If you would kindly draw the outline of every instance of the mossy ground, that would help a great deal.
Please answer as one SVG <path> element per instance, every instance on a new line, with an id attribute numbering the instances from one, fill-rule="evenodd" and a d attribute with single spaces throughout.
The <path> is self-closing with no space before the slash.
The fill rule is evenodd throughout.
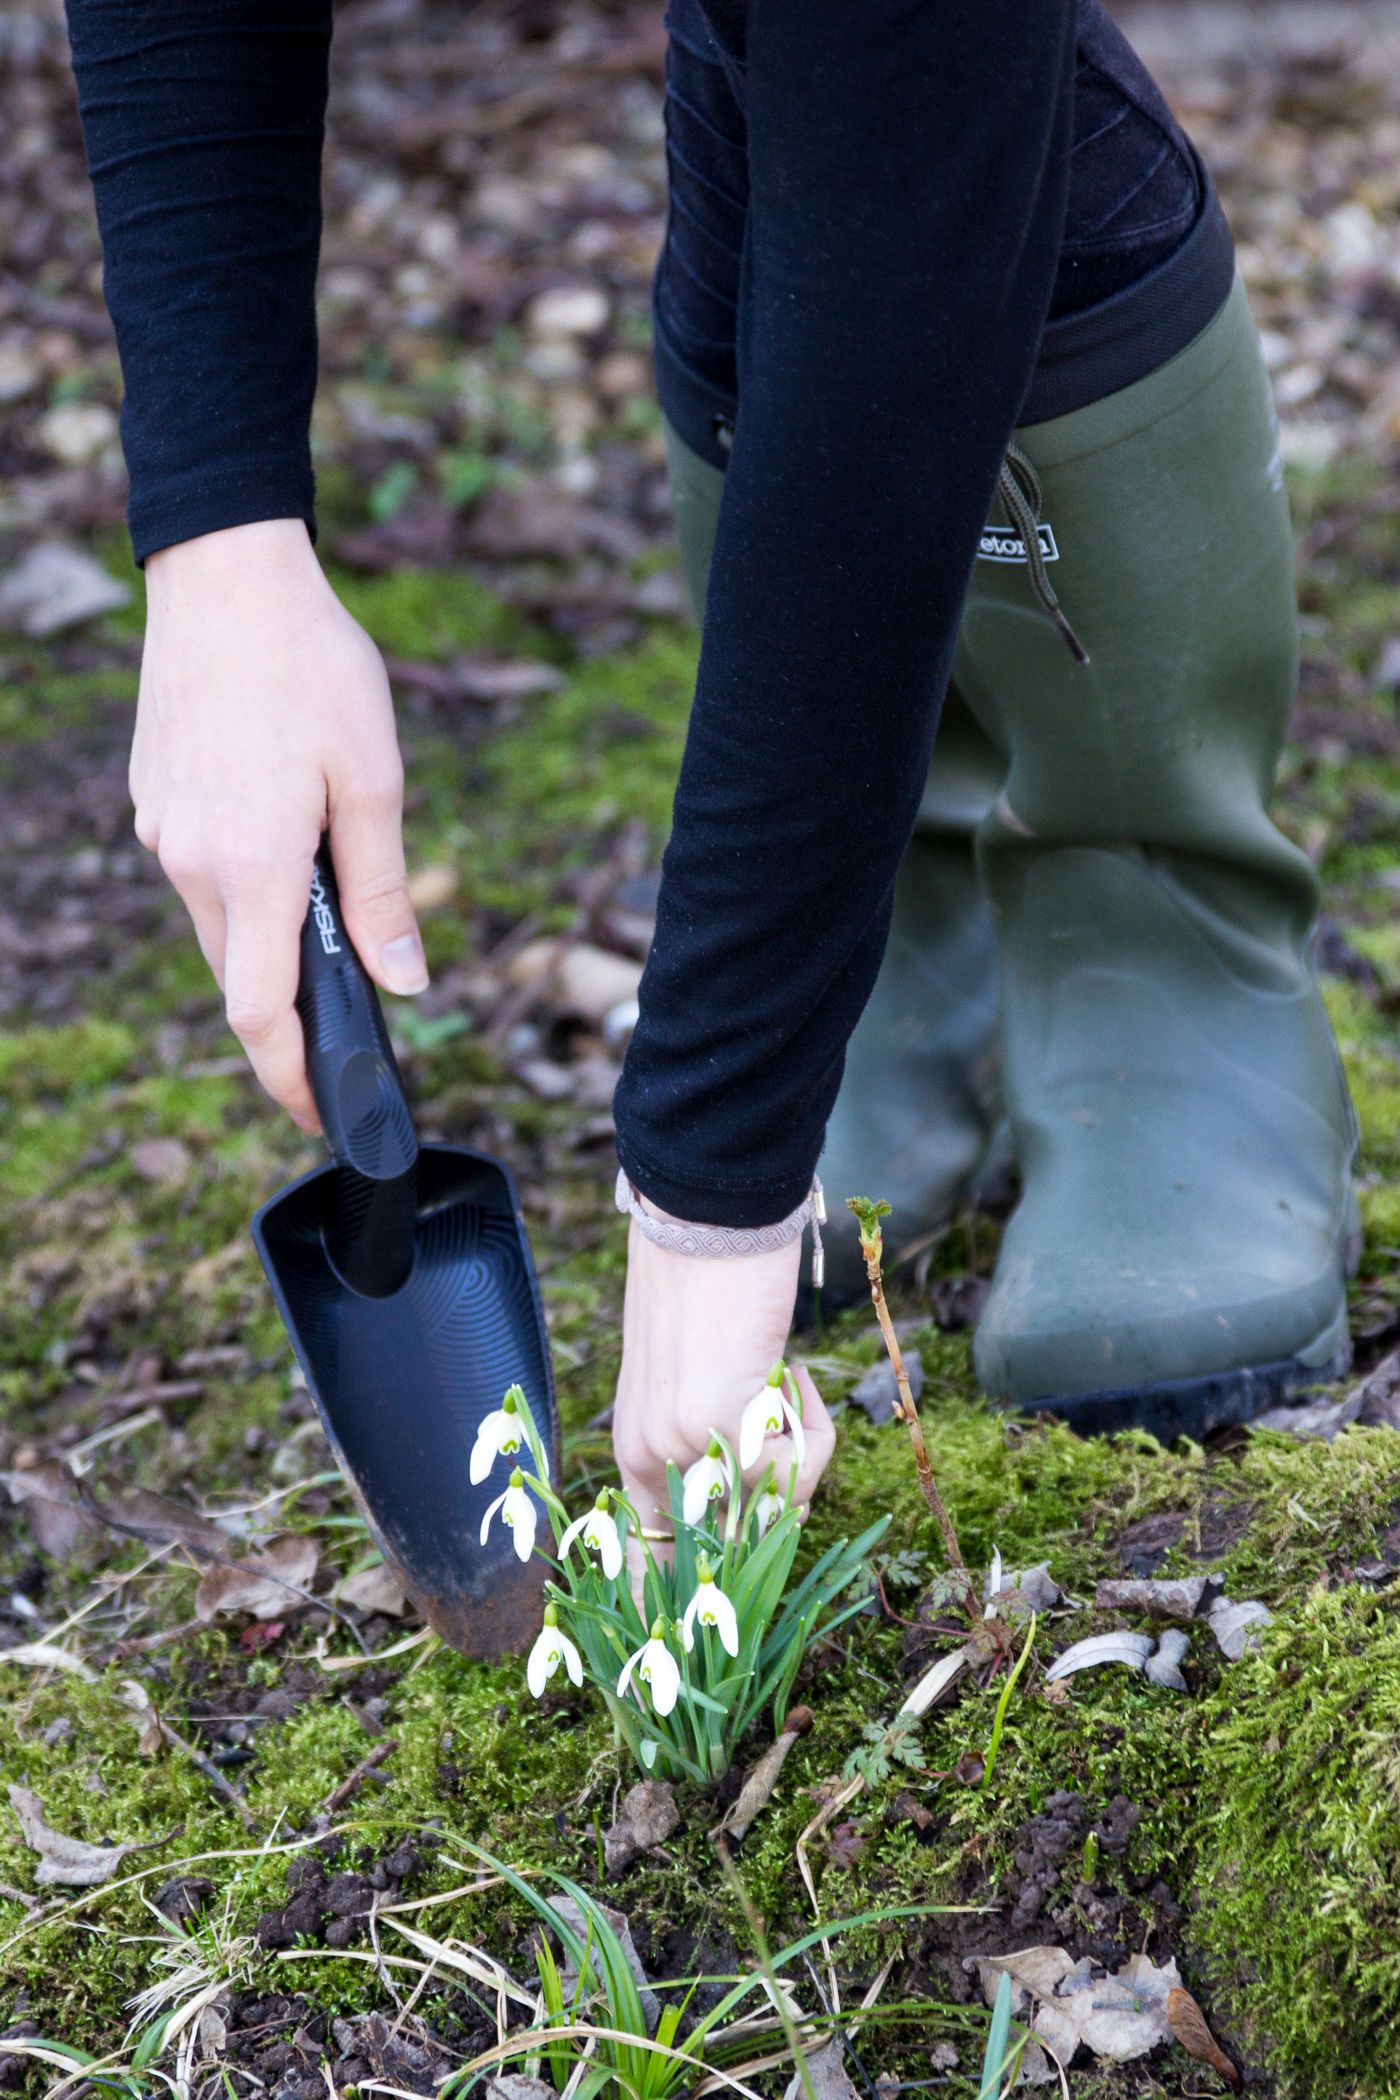
<path id="1" fill-rule="evenodd" d="M 990 1902 L 1014 1882 L 1018 1833 L 1057 1790 L 1077 1791 L 1095 1814 L 1118 1794 L 1143 1810 L 1127 1854 L 1088 1873 L 1100 1894 L 1118 1879 L 1265 2089 L 1316 2100 L 1375 2100 L 1400 2088 L 1397 1710 L 1400 1632 L 1391 1590 L 1357 1581 L 1400 1509 L 1400 1438 L 1356 1429 L 1328 1447 L 1263 1435 L 1168 1452 L 1139 1436 L 1085 1443 L 1050 1425 L 1008 1425 L 977 1400 L 964 1336 L 918 1331 L 935 1462 L 972 1563 L 1049 1561 L 1057 1581 L 1081 1598 L 1119 1565 L 1118 1538 L 1139 1517 L 1180 1513 L 1168 1567 L 1214 1568 L 1276 1615 L 1259 1652 L 1227 1669 L 1196 1638 L 1188 1699 L 1106 1671 L 1053 1700 L 1033 1676 L 1013 1704 L 987 1789 L 958 1784 L 958 1758 L 988 1744 L 999 1686 L 965 1691 L 922 1730 L 922 1769 L 900 1768 L 853 1806 L 840 1850 L 815 1857 L 827 1916 L 904 1903 Z M 623 1770 L 600 1711 L 586 1696 L 527 1702 L 518 1668 L 483 1669 L 437 1649 L 340 1675 L 324 1671 L 305 1620 L 254 1654 L 221 1629 L 104 1662 L 109 1629 L 145 1637 L 189 1619 L 197 1570 L 174 1554 L 97 1530 L 61 1560 L 35 1550 L 19 1507 L 0 1514 L 4 1590 L 35 1600 L 47 1628 L 88 1607 L 74 1640 L 93 1677 L 0 1667 L 0 1780 L 32 1787 L 59 1829 L 156 1848 L 129 1860 L 122 1883 L 31 1914 L 34 1860 L 0 1807 L 0 2013 L 25 2013 L 49 2036 L 103 2053 L 121 2049 L 133 1994 L 156 1978 L 160 1923 L 146 1901 L 179 1863 L 215 1884 L 199 1946 L 206 1973 L 263 1993 L 297 1991 L 325 2012 L 391 2003 L 373 1962 L 325 1949 L 260 1950 L 253 1924 L 286 1898 L 285 1851 L 387 1728 L 397 1746 L 335 1820 L 368 1856 L 428 1827 L 440 1840 L 418 1895 L 466 1881 L 469 1843 L 591 1880 Z M 223 1505 L 268 1493 L 270 1456 L 290 1448 L 304 1485 L 281 1510 L 339 1568 L 364 1557 L 365 1535 L 334 1482 L 245 1233 L 251 1208 L 310 1155 L 238 1071 L 184 922 L 151 884 L 145 931 L 74 989 L 66 1011 L 22 1014 L 1 1038 L 0 1372 L 9 1465 L 114 1428 L 93 1477 Z M 407 721 L 411 861 L 456 866 L 462 886 L 426 929 L 439 973 L 529 912 L 547 926 L 565 909 L 563 885 L 633 818 L 660 840 L 681 738 L 694 641 L 665 621 L 622 652 L 579 664 L 470 579 L 413 571 L 347 585 L 353 607 L 393 654 L 433 662 L 465 647 L 530 648 L 562 664 L 565 684 L 470 738 L 429 710 Z M 1400 765 L 1390 706 L 1369 690 L 1369 668 L 1400 613 L 1400 528 L 1370 511 L 1333 566 L 1311 572 L 1308 701 L 1328 714 L 1289 751 L 1282 816 L 1319 856 L 1338 926 L 1329 992 L 1362 1117 L 1366 1253 L 1356 1288 L 1358 1328 L 1377 1350 L 1398 1316 L 1400 1068 L 1390 1013 L 1400 982 L 1391 885 Z M 587 1425 L 611 1395 L 622 1265 L 600 1155 L 575 1145 L 575 1111 L 530 1100 L 478 1040 L 408 1029 L 404 1053 L 429 1126 L 510 1145 L 523 1168 L 561 1374 L 568 1476 L 581 1488 L 607 1470 L 607 1437 Z M 810 1922 L 794 1851 L 813 1797 L 901 1699 L 901 1628 L 869 1616 L 820 1656 L 805 1694 L 817 1713 L 739 1864 L 774 1945 Z M 30 647 L 5 696 L 5 734 L 57 772 L 76 737 L 93 765 L 120 772 L 133 616 L 99 636 L 97 670 Z M 667 1859 L 637 1866 L 616 1892 L 657 1965 L 753 1958 L 743 1909 L 714 1867 L 708 1803 L 692 1798 Z M 890 1599 L 907 1616 L 939 1561 L 900 1432 L 844 1414 L 837 1460 L 811 1522 L 813 1545 L 891 1509 L 890 1552 L 926 1556 Z M 295 1711 L 248 1726 L 247 1761 L 229 1765 L 257 1834 L 175 1747 L 144 1757 L 121 1687 L 135 1678 L 186 1740 L 230 1696 L 288 1688 Z M 866 1978 L 904 1940 L 923 1994 L 918 2027 L 869 2025 L 862 2061 L 920 2077 L 940 2037 L 976 2056 L 980 2021 L 920 1959 L 921 1927 L 856 1933 L 843 1960 Z M 517 1960 L 525 1919 L 495 1893 L 417 1915 Z M 818 1344 L 820 1378 L 838 1396 L 876 1351 L 868 1317 L 846 1315 Z M 1211 2075 L 1184 2057 L 1158 2060 L 1154 2075 L 1079 2076 L 1077 2092 L 1202 2091 Z M 123 1416 L 111 1373 L 124 1364 L 137 1383 L 185 1378 L 199 1390 Z M 164 1186 L 136 1171 L 130 1147 L 155 1135 L 181 1140 L 189 1168 Z M 1299 490 L 1303 529 L 1355 502 L 1355 491 L 1320 483 Z M 903 1787 L 934 1817 L 924 1833 L 889 1812 Z M 355 1653 L 340 1627 L 325 1622 L 326 1655 Z M 940 1260 L 956 1272 L 968 1250 L 955 1235 Z"/>

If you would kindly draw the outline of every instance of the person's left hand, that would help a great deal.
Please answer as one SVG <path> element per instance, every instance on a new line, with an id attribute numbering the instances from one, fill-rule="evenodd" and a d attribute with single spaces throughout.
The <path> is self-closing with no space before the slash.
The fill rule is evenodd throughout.
<path id="1" fill-rule="evenodd" d="M 801 1243 L 745 1256 L 697 1257 L 660 1248 L 647 1239 L 634 1220 L 630 1227 L 622 1360 L 614 1410 L 613 1443 L 622 1483 L 646 1527 L 670 1532 L 666 1466 L 673 1461 L 682 1472 L 704 1453 L 715 1430 L 724 1435 L 737 1455 L 741 1417 L 787 1348 L 797 1288 Z M 806 1368 L 793 1368 L 802 1399 L 803 1452 L 793 1498 L 798 1507 L 808 1503 L 835 1447 L 832 1420 Z M 753 1485 L 773 1466 L 778 1493 L 785 1493 L 794 1455 L 793 1437 L 788 1433 L 766 1438 L 757 1462 L 745 1471 L 746 1484 Z"/>

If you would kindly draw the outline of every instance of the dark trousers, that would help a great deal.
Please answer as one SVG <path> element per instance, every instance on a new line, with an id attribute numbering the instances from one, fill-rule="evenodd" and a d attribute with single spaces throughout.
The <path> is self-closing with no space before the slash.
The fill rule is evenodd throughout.
<path id="1" fill-rule="evenodd" d="M 1203 165 L 1145 67 L 1097 0 L 1080 0 L 1073 142 L 1067 208 L 1056 278 L 1037 370 L 1020 419 L 1025 424 L 1070 411 L 1145 376 L 1192 339 L 1222 305 L 1234 273 L 1230 236 Z M 658 390 L 668 417 L 694 450 L 722 465 L 737 404 L 736 349 L 740 263 L 747 207 L 747 151 L 741 35 L 725 18 L 718 38 L 710 23 L 731 0 L 668 0 L 669 45 L 666 114 L 671 208 L 654 298 Z M 878 151 L 878 122 L 872 125 L 872 150 Z"/>

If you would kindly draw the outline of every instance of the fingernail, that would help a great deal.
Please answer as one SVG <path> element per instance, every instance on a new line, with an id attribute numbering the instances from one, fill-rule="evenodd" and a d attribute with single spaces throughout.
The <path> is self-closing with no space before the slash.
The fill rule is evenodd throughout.
<path id="1" fill-rule="evenodd" d="M 426 989 L 429 979 L 422 945 L 419 935 L 415 932 L 395 938 L 381 949 L 380 960 L 386 983 L 393 992 L 405 996 L 419 993 Z"/>

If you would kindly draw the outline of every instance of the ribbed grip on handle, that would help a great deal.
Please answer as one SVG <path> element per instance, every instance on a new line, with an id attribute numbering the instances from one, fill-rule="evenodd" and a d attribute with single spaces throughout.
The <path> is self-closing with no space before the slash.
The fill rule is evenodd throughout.
<path id="1" fill-rule="evenodd" d="M 297 1010 L 303 1026 L 309 1080 L 329 1148 L 342 1169 L 338 1225 L 329 1250 L 345 1280 L 368 1295 L 383 1295 L 399 1287 L 411 1267 L 418 1148 L 415 1130 L 375 989 L 345 930 L 329 845 L 324 838 L 315 860 L 308 911 L 302 932 Z"/>

